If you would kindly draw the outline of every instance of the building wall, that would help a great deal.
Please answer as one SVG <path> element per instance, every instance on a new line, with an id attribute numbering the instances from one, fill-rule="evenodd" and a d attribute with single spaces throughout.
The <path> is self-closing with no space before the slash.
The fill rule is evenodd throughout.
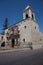
<path id="1" fill-rule="evenodd" d="M 33 47 L 34 49 L 41 48 L 43 45 L 43 34 L 39 31 L 39 27 L 38 23 L 37 23 L 34 21 L 35 22 L 31 21 L 32 22 L 31 29 L 32 27 L 31 32 L 31 34 Z M 35 29 L 35 27 L 36 27 L 36 28 Z"/>
<path id="2" fill-rule="evenodd" d="M 39 32 L 39 26 L 36 20 L 31 20 L 31 32 L 37 32 L 35 33 Z"/>
<path id="3" fill-rule="evenodd" d="M 39 38 L 39 27 L 36 21 L 35 21 L 30 18 L 29 18 L 27 19 L 26 19 L 20 23 L 19 24 L 20 36 L 20 42 L 25 45 L 29 45 L 30 42 L 30 45 L 32 41 L 32 44 L 39 44 L 38 43 L 37 39 L 38 41 Z M 25 39 L 25 43 L 24 44 L 23 39 Z M 26 29 L 23 27 L 26 26 Z M 36 42 L 37 42 L 37 43 L 36 43 Z"/>
<path id="4" fill-rule="evenodd" d="M 18 34 L 20 35 L 18 43 L 20 43 L 20 46 L 23 47 L 29 47 L 29 43 L 30 45 L 32 42 L 32 46 L 35 50 L 37 48 L 41 48 L 43 45 L 43 32 L 42 34 L 39 30 L 39 26 L 35 18 L 35 15 L 33 11 L 29 5 L 28 8 L 27 6 L 23 13 L 23 20 L 20 22 L 12 26 L 5 30 L 5 33 L 4 37 L 6 46 L 11 46 L 12 41 L 11 43 L 12 38 L 11 37 L 13 36 L 10 37 L 10 35 L 13 34 L 15 35 Z M 9 37 L 11 38 L 8 40 L 7 37 Z M 16 29 L 15 26 L 19 27 Z M 14 31 L 12 31 L 12 29 L 13 27 Z M 19 33 L 18 32 L 19 30 Z M 16 32 L 17 32 L 17 33 L 16 34 Z M 15 37 L 14 36 L 14 38 L 15 38 Z"/>
<path id="5" fill-rule="evenodd" d="M 18 25 L 20 32 L 20 40 L 21 44 L 27 45 L 28 44 L 31 42 L 31 27 L 30 20 L 29 19 L 25 19 L 27 20 L 23 20 L 20 24 L 19 22 L 19 27 Z M 25 39 L 25 42 L 22 40 Z"/>
<path id="6" fill-rule="evenodd" d="M 23 38 L 24 40 L 24 37 L 26 42 L 30 42 L 31 36 L 31 31 L 30 24 L 30 20 L 28 19 L 25 20 L 21 22 L 23 23 L 20 23 L 19 30 L 20 30 L 20 34 L 21 42 L 23 42 Z M 25 27 L 26 27 L 26 28 L 25 29 Z"/>
<path id="7" fill-rule="evenodd" d="M 18 29 L 20 32 L 19 31 L 20 36 L 19 41 L 21 46 L 24 47 L 29 47 L 29 42 L 31 45 L 31 41 L 32 43 L 35 48 L 35 44 L 36 45 L 40 46 L 38 45 L 39 43 L 39 38 L 40 38 L 39 34 L 40 36 L 39 31 L 39 27 L 37 23 L 33 20 L 30 18 L 26 19 L 24 19 L 24 20 L 17 24 L 18 25 Z M 7 33 L 8 31 L 10 35 L 11 34 L 11 30 L 10 33 L 8 29 L 4 32 Z M 5 36 L 5 38 L 6 42 L 7 40 Z M 25 42 L 22 40 L 25 39 Z M 13 28 L 15 27 L 14 25 Z M 26 25 L 26 29 L 25 27 Z M 6 34 L 4 35 L 6 36 Z M 9 43 L 5 43 L 7 44 Z M 12 27 L 11 26 L 11 28 L 12 28 Z M 35 29 L 35 27 L 36 27 L 36 28 Z"/>
<path id="8" fill-rule="evenodd" d="M 2 35 L 1 33 L 0 38 L 0 47 L 2 47 L 2 43 L 5 42 L 5 35 Z"/>

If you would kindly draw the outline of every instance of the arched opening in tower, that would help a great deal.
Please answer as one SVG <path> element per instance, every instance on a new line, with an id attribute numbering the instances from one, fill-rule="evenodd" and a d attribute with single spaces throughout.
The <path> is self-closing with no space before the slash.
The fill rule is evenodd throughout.
<path id="1" fill-rule="evenodd" d="M 32 15 L 32 19 L 34 19 L 33 13 Z"/>
<path id="2" fill-rule="evenodd" d="M 28 18 L 28 14 L 26 14 L 26 20 Z"/>

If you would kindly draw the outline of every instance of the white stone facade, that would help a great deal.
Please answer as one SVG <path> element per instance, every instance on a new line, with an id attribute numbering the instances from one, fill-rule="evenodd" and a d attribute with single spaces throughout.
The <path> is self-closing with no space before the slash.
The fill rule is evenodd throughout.
<path id="1" fill-rule="evenodd" d="M 12 26 L 5 30 L 5 35 L 4 36 L 5 42 L 5 46 L 13 47 L 17 46 L 24 47 L 29 47 L 27 48 L 33 47 L 35 49 L 43 47 L 43 32 L 42 34 L 39 30 L 39 26 L 35 18 L 35 15 L 33 11 L 30 6 L 27 6 L 24 11 L 23 14 L 23 20 L 16 24 Z"/>

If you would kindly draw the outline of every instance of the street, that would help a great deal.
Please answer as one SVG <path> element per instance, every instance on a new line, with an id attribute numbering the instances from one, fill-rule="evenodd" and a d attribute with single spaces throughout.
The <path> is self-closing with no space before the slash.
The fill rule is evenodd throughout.
<path id="1" fill-rule="evenodd" d="M 4 54 L 0 53 L 0 65 L 43 65 L 43 49 L 39 49 L 41 50 L 30 50 L 18 51 L 7 53 L 2 53 Z"/>

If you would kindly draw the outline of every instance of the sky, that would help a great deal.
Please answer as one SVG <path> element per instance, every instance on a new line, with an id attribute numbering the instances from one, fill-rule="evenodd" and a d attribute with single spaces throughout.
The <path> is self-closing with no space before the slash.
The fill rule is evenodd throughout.
<path id="1" fill-rule="evenodd" d="M 39 25 L 40 31 L 43 32 L 43 0 L 0 0 L 0 34 L 3 30 L 3 25 L 6 17 L 7 17 L 9 22 L 9 26 L 10 26 L 18 22 L 23 19 L 23 12 L 27 5 L 31 6 L 35 14 L 36 19 Z"/>

